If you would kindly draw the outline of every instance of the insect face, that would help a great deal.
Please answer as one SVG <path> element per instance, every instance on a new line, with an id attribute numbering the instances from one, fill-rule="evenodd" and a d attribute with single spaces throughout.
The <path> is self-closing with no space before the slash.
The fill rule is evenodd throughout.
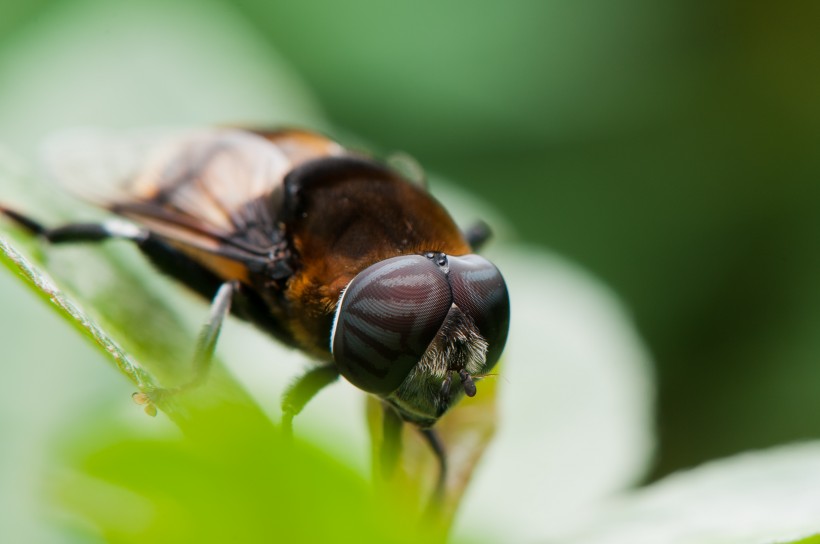
<path id="1" fill-rule="evenodd" d="M 425 426 L 432 425 L 463 393 L 473 397 L 476 390 L 473 377 L 485 374 L 494 366 L 505 344 L 509 320 L 509 299 L 504 280 L 495 266 L 478 255 L 450 256 L 440 253 L 430 252 L 424 255 L 410 255 L 391 258 L 372 265 L 357 275 L 346 288 L 338 304 L 331 337 L 331 348 L 334 360 L 341 374 L 357 387 L 383 397 L 398 410 L 404 419 Z M 452 384 L 453 375 L 462 383 L 459 387 Z"/>

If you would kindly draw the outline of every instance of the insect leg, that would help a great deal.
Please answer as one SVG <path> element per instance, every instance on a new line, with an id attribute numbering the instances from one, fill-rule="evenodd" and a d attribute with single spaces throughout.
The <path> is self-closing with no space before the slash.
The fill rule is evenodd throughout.
<path id="1" fill-rule="evenodd" d="M 446 451 L 439 435 L 434 429 L 430 428 L 419 429 L 422 435 L 426 440 L 437 459 L 439 466 L 439 474 L 433 496 L 433 502 L 440 501 L 444 495 L 447 472 L 447 466 Z"/>
<path id="2" fill-rule="evenodd" d="M 464 233 L 465 238 L 474 251 L 479 251 L 492 235 L 490 227 L 484 221 L 478 221 L 469 227 Z"/>
<path id="3" fill-rule="evenodd" d="M 218 289 L 212 300 L 208 319 L 201 329 L 197 339 L 193 360 L 193 378 L 185 383 L 176 387 L 155 389 L 146 395 L 139 393 L 134 394 L 135 401 L 139 404 L 155 405 L 161 399 L 166 398 L 201 384 L 207 376 L 210 369 L 216 344 L 225 318 L 230 312 L 232 298 L 238 287 L 237 281 L 230 281 L 222 284 Z M 154 408 L 153 412 L 147 412 L 152 415 L 156 412 Z"/>
<path id="4" fill-rule="evenodd" d="M 206 378 L 211 365 L 215 348 L 225 317 L 230 313 L 231 303 L 238 286 L 237 282 L 233 281 L 221 284 L 212 301 L 208 319 L 202 328 L 197 340 L 193 362 L 194 378 L 182 387 L 188 387 L 198 385 Z"/>
<path id="5" fill-rule="evenodd" d="M 127 222 L 116 220 L 107 221 L 102 223 L 74 223 L 55 228 L 47 228 L 32 218 L 10 209 L 0 206 L 0 212 L 33 234 L 40 236 L 52 243 L 89 242 L 94 242 L 112 238 L 123 238 L 138 241 L 142 241 L 148 236 L 147 232 Z"/>
<path id="6" fill-rule="evenodd" d="M 339 373 L 335 365 L 329 364 L 311 369 L 300 377 L 288 387 L 282 398 L 282 424 L 283 432 L 288 436 L 292 435 L 292 420 L 320 390 L 338 379 Z"/>

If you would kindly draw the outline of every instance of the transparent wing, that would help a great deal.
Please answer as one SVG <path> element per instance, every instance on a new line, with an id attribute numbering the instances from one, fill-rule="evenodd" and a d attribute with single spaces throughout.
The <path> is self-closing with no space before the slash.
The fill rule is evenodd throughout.
<path id="1" fill-rule="evenodd" d="M 49 177 L 74 195 L 99 206 L 107 207 L 116 202 L 124 202 L 134 198 L 133 181 L 162 143 L 181 138 L 191 129 L 164 127 L 144 128 L 125 131 L 92 127 L 76 127 L 58 131 L 48 136 L 41 146 L 42 161 Z"/>
<path id="2" fill-rule="evenodd" d="M 291 130 L 267 132 L 230 128 L 212 128 L 200 130 L 178 129 L 150 129 L 122 132 L 93 129 L 75 129 L 54 135 L 44 144 L 44 156 L 50 175 L 71 192 L 83 199 L 127 217 L 170 239 L 212 251 L 231 240 L 266 251 L 268 235 L 278 228 L 270 197 L 281 187 L 288 172 L 303 162 L 320 157 L 345 154 L 345 150 L 333 141 L 314 133 Z"/>

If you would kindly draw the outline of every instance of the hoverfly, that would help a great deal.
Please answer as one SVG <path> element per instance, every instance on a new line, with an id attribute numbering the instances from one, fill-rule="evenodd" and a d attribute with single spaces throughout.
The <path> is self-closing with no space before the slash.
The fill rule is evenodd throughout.
<path id="1" fill-rule="evenodd" d="M 362 390 L 380 398 L 386 408 L 420 429 L 445 468 L 444 452 L 431 426 L 461 397 L 476 395 L 476 381 L 493 368 L 506 344 L 510 312 L 507 288 L 498 268 L 472 251 L 486 240 L 489 230 L 481 225 L 462 233 L 446 211 L 419 183 L 413 183 L 385 164 L 349 150 L 319 134 L 298 130 L 266 131 L 216 127 L 172 138 L 152 150 L 143 164 L 121 180 L 111 180 L 113 190 L 100 192 L 91 186 L 69 186 L 75 193 L 127 220 L 47 228 L 20 212 L 0 207 L 5 215 L 53 244 L 123 238 L 133 241 L 158 269 L 212 301 L 211 315 L 196 346 L 197 368 L 207 368 L 223 320 L 229 313 L 252 323 L 285 344 L 302 350 L 319 362 L 287 391 L 283 400 L 283 421 L 286 427 L 318 391 L 341 376 Z"/>

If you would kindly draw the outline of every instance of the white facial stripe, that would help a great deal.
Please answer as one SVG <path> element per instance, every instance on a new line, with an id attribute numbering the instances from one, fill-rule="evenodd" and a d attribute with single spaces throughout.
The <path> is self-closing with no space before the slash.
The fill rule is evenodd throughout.
<path id="1" fill-rule="evenodd" d="M 341 293 L 335 310 L 334 315 L 330 337 L 330 351 L 333 356 L 333 348 L 336 332 L 337 326 L 339 319 L 340 311 L 344 298 L 348 291 L 348 287 L 349 287 L 353 280 L 350 281 L 344 288 Z"/>

